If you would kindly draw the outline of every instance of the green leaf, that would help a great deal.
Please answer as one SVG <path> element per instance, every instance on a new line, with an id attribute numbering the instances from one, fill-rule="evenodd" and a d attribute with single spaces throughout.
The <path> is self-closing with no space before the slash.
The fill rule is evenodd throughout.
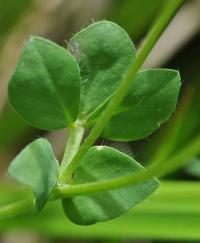
<path id="1" fill-rule="evenodd" d="M 130 91 L 122 103 L 120 107 L 116 113 L 111 119 L 109 123 L 105 129 L 102 136 L 109 139 L 121 141 L 128 141 L 141 139 L 146 137 L 159 128 L 162 123 L 166 121 L 174 110 L 176 106 L 179 91 L 180 87 L 180 77 L 178 72 L 174 70 L 164 69 L 152 69 L 148 70 L 144 70 L 139 72 L 136 78 Z"/>
<path id="2" fill-rule="evenodd" d="M 100 221 L 105 221 L 116 217 L 124 213 L 142 201 L 152 193 L 155 191 L 158 186 L 158 181 L 154 179 L 150 180 L 150 181 L 134 185 L 127 186 L 122 188 L 108 191 L 100 192 L 88 195 L 71 197 L 73 198 L 63 199 L 62 203 L 66 216 L 73 222 L 77 224 L 84 225 L 93 224 Z M 79 184 L 104 180 L 107 180 L 139 171 L 145 170 L 144 168 L 132 158 L 112 148 L 104 146 L 91 147 L 84 157 L 76 171 L 73 180 L 72 184 Z"/>
<path id="3" fill-rule="evenodd" d="M 107 21 L 100 21 L 89 26 L 77 33 L 69 42 L 69 49 L 76 58 L 79 63 L 81 71 L 81 100 L 80 111 L 83 115 L 93 111 L 111 96 L 118 86 L 124 75 L 135 60 L 135 50 L 133 44 L 125 31 L 121 27 L 114 23 Z"/>
<path id="4" fill-rule="evenodd" d="M 25 47 L 21 56 L 15 72 L 9 84 L 9 97 L 12 104 L 16 111 L 20 114 L 22 118 L 35 127 L 47 130 L 55 130 L 63 128 L 77 119 L 80 99 L 80 76 L 78 64 L 72 55 L 68 51 L 52 42 L 39 37 L 35 37 L 30 39 L 30 40 Z"/>
<path id="5" fill-rule="evenodd" d="M 40 209 L 42 208 L 48 199 L 50 194 L 54 187 L 56 183 L 59 172 L 59 166 L 58 162 L 55 157 L 51 146 L 46 139 L 40 138 L 25 147 L 19 154 L 12 162 L 8 170 L 10 175 L 20 182 L 29 186 L 32 188 L 36 201 L 37 208 Z"/>

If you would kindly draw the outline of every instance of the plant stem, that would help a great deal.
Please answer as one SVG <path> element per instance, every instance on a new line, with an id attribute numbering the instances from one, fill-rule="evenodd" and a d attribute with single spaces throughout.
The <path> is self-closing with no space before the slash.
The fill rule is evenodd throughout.
<path id="1" fill-rule="evenodd" d="M 81 124 L 80 122 L 76 122 L 73 127 L 70 127 L 68 131 L 69 131 L 69 137 L 66 146 L 61 164 L 61 168 L 60 177 L 72 160 L 77 152 L 80 146 L 82 138 L 84 133 L 84 129 Z"/>
<path id="2" fill-rule="evenodd" d="M 173 17 L 177 10 L 180 6 L 184 0 L 170 0 L 164 10 L 160 17 L 149 33 L 141 48 L 140 49 L 135 62 L 128 72 L 126 76 L 125 76 L 116 92 L 111 99 L 104 111 L 103 111 L 96 124 L 93 128 L 76 155 L 74 157 L 70 164 L 63 171 L 61 176 L 61 180 L 66 181 L 70 180 L 71 177 L 77 166 L 84 155 L 87 151 L 93 144 L 98 137 L 99 137 L 105 126 L 108 122 L 112 116 L 116 109 L 123 99 L 132 85 L 137 73 L 155 44 L 166 27 Z"/>
<path id="3" fill-rule="evenodd" d="M 130 174 L 130 175 L 117 178 L 103 181 L 70 186 L 68 185 L 64 185 L 56 188 L 55 193 L 52 197 L 53 200 L 59 198 L 85 194 L 114 189 L 128 185 L 132 185 L 143 182 L 152 178 L 153 177 L 160 177 L 166 175 L 182 166 L 186 162 L 194 156 L 200 153 L 200 135 L 194 141 L 184 148 L 178 153 L 172 157 L 168 161 L 160 162 L 156 162 L 147 167 L 147 170 L 141 172 Z"/>

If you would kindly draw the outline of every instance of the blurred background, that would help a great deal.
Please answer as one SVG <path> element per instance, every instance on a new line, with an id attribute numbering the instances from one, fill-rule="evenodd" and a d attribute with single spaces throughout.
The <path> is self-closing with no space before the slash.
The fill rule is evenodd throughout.
<path id="1" fill-rule="evenodd" d="M 41 136 L 46 136 L 51 143 L 58 158 L 62 156 L 67 134 L 66 130 L 49 133 L 30 127 L 12 110 L 7 98 L 7 85 L 25 42 L 33 35 L 43 36 L 65 46 L 70 37 L 81 29 L 94 21 L 105 19 L 113 21 L 120 25 L 128 32 L 137 48 L 164 6 L 167 0 L 40 0 L 0 0 L 0 178 L 0 206 L 24 196 L 24 191 L 16 189 L 6 174 L 7 167 L 14 156 L 28 143 Z M 50 203 L 39 216 L 23 217 L 6 221 L 0 221 L 0 243 L 22 243 L 97 242 L 114 243 L 122 242 L 126 243 L 131 242 L 200 242 L 200 159 L 196 157 L 188 161 L 184 167 L 170 175 L 162 179 L 160 189 L 146 201 L 127 214 L 115 220 L 87 227 L 75 225 L 69 222 L 62 212 L 58 203 Z M 145 63 L 143 67 L 167 67 L 180 70 L 182 80 L 182 87 L 176 111 L 166 124 L 151 136 L 144 140 L 128 144 L 112 143 L 112 145 L 135 156 L 137 160 L 145 165 L 151 161 L 166 159 L 178 150 L 182 149 L 200 133 L 200 0 L 187 0 L 160 39 Z M 102 142 L 108 144 L 108 140 Z"/>

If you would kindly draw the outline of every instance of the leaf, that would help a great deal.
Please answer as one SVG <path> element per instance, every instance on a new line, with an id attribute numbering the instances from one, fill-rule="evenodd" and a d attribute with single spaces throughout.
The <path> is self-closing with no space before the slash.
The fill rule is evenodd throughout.
<path id="1" fill-rule="evenodd" d="M 101 221 L 105 221 L 119 216 L 138 204 L 155 191 L 158 186 L 158 181 L 154 179 L 150 180 L 150 181 L 134 185 L 127 186 L 122 188 L 108 191 L 100 192 L 88 195 L 71 197 L 73 198 L 63 199 L 62 203 L 66 216 L 74 223 L 82 225 L 89 225 Z M 73 180 L 73 184 L 79 184 L 104 180 L 108 180 L 109 179 L 127 175 L 135 172 L 144 170 L 144 168 L 132 158 L 112 148 L 104 146 L 91 147 L 84 157 L 76 171 Z"/>
<path id="2" fill-rule="evenodd" d="M 114 140 L 123 141 L 128 141 L 141 139 L 146 137 L 159 128 L 162 123 L 166 121 L 174 110 L 176 106 L 179 91 L 180 87 L 180 77 L 178 72 L 174 70 L 164 69 L 151 69 L 149 70 L 144 70 L 139 72 L 136 78 L 130 91 L 122 103 L 121 106 L 116 113 L 111 119 L 103 132 L 103 137 Z"/>
<path id="3" fill-rule="evenodd" d="M 22 118 L 35 127 L 47 130 L 55 130 L 63 128 L 77 119 L 80 97 L 80 79 L 79 68 L 73 56 L 68 51 L 52 42 L 38 37 L 34 37 L 27 43 L 21 56 L 15 72 L 9 84 L 9 97 L 12 104 L 16 111 L 20 114 Z"/>
<path id="4" fill-rule="evenodd" d="M 50 194 L 54 187 L 56 183 L 59 172 L 59 166 L 58 162 L 55 157 L 52 149 L 50 144 L 46 139 L 40 138 L 25 147 L 20 153 L 12 162 L 8 170 L 10 175 L 20 182 L 29 186 L 32 188 L 36 201 L 37 208 L 40 209 L 42 208 L 48 199 Z"/>
<path id="5" fill-rule="evenodd" d="M 124 75 L 135 60 L 135 49 L 128 35 L 121 27 L 114 23 L 107 21 L 101 21 L 93 24 L 80 31 L 70 40 L 68 48 L 78 61 L 81 71 L 81 98 L 80 111 L 83 115 L 93 111 L 107 100 L 111 96 L 118 86 Z"/>

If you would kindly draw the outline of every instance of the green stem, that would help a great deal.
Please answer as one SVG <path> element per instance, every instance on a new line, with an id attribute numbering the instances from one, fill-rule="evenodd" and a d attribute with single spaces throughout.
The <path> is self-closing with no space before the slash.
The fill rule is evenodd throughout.
<path id="1" fill-rule="evenodd" d="M 68 185 L 64 185 L 56 188 L 55 193 L 52 198 L 57 199 L 57 198 L 68 197 L 76 195 L 80 195 L 90 193 L 114 189 L 121 187 L 126 186 L 131 184 L 132 185 L 140 183 L 150 179 L 153 177 L 160 177 L 166 175 L 175 170 L 179 168 L 192 157 L 200 153 L 200 135 L 194 141 L 184 148 L 178 153 L 172 157 L 167 161 L 160 162 L 156 162 L 149 166 L 146 171 L 130 174 L 130 175 L 117 178 L 103 181 L 70 186 Z"/>
<path id="2" fill-rule="evenodd" d="M 68 129 L 69 133 L 69 137 L 67 142 L 63 157 L 61 164 L 61 168 L 60 177 L 62 176 L 63 171 L 65 171 L 68 166 L 71 162 L 78 150 L 80 146 L 82 138 L 83 138 L 84 130 L 80 122 L 76 122 L 73 127 L 71 127 Z"/>
<path id="3" fill-rule="evenodd" d="M 140 50 L 137 56 L 136 60 L 134 64 L 130 69 L 127 74 L 122 81 L 119 87 L 114 95 L 108 104 L 106 108 L 102 113 L 96 124 L 93 128 L 83 144 L 74 158 L 67 168 L 62 172 L 61 179 L 64 181 L 68 181 L 71 177 L 77 166 L 84 155 L 87 151 L 93 144 L 100 135 L 105 126 L 108 122 L 112 116 L 116 109 L 123 99 L 132 85 L 137 73 L 155 44 L 166 27 L 173 17 L 177 10 L 180 6 L 184 0 L 170 0 L 164 10 L 160 17 L 149 33 Z"/>

